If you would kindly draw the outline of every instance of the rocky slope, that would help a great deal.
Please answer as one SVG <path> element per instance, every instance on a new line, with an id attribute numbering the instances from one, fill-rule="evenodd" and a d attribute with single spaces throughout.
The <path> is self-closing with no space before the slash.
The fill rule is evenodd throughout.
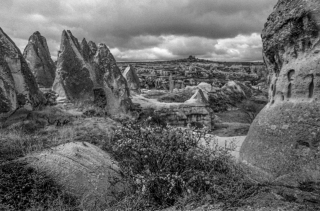
<path id="1" fill-rule="evenodd" d="M 44 102 L 44 98 L 39 90 L 34 77 L 20 51 L 7 34 L 0 28 L 0 118 L 2 114 L 3 115 L 20 107 L 24 107 L 30 109 L 38 106 Z"/>
<path id="2" fill-rule="evenodd" d="M 312 184 L 320 179 L 319 153 L 320 139 L 319 127 L 320 105 L 319 101 L 320 93 L 320 80 L 319 75 L 320 63 L 319 24 L 320 5 L 319 1 L 290 0 L 280 0 L 269 17 L 262 34 L 263 44 L 263 54 L 270 74 L 269 103 L 256 118 L 251 126 L 249 133 L 241 149 L 241 158 L 243 163 L 247 164 L 253 172 L 253 177 L 260 181 L 269 180 L 288 185 L 297 186 L 308 183 L 311 188 Z"/>
<path id="3" fill-rule="evenodd" d="M 25 49 L 24 50 L 23 55 L 28 64 L 29 67 L 36 79 L 36 81 L 40 87 L 51 88 L 53 84 L 55 76 L 55 72 L 56 68 L 49 51 L 46 39 L 37 31 L 30 36 L 28 43 Z"/>

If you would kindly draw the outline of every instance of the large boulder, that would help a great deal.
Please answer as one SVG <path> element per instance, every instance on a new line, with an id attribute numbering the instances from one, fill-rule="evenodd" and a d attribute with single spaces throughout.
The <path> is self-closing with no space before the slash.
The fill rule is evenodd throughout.
<path id="1" fill-rule="evenodd" d="M 28 65 L 30 69 L 34 75 L 39 86 L 40 87 L 51 88 L 53 84 L 55 77 L 55 72 L 56 68 L 54 63 L 52 59 L 51 58 L 50 52 L 48 47 L 46 39 L 37 31 L 30 36 L 29 41 L 24 51 L 23 55 L 28 64 Z"/>
<path id="2" fill-rule="evenodd" d="M 319 148 L 320 142 L 320 100 L 320 59 L 319 55 L 320 49 L 319 39 L 320 17 L 320 2 L 315 0 L 306 1 L 302 0 L 280 0 L 269 17 L 262 34 L 263 44 L 263 56 L 269 72 L 270 85 L 269 90 L 269 102 L 252 123 L 249 133 L 241 148 L 240 157 L 243 163 L 252 170 L 252 177 L 259 181 L 271 181 L 289 185 L 309 184 L 311 182 L 318 182 L 320 178 Z"/>
<path id="3" fill-rule="evenodd" d="M 103 86 L 106 92 L 107 104 L 106 108 L 109 113 L 114 114 L 118 113 L 120 111 L 125 112 L 131 107 L 130 92 L 127 83 L 116 63 L 116 61 L 108 48 L 105 44 L 100 43 L 97 48 L 97 51 L 94 57 L 94 61 L 98 68 L 101 75 L 102 76 L 98 78 L 103 78 Z"/>
<path id="4" fill-rule="evenodd" d="M 125 70 L 123 73 L 124 78 L 127 80 L 128 86 L 131 92 L 133 92 L 139 94 L 141 93 L 140 86 L 140 81 L 135 69 L 132 65 L 129 65 Z"/>
<path id="5" fill-rule="evenodd" d="M 14 43 L 4 32 L 0 27 L 0 117 L 5 115 L 10 112 L 20 107 L 24 107 L 28 109 L 32 109 L 42 104 L 45 100 L 41 92 L 40 92 L 34 77 L 20 51 Z"/>
<path id="6" fill-rule="evenodd" d="M 110 155 L 93 145 L 86 142 L 72 142 L 49 149 L 42 152 L 29 155 L 21 160 L 25 161 L 30 166 L 44 173 L 55 181 L 69 193 L 79 199 L 82 203 L 83 209 L 88 210 L 99 210 L 106 207 L 107 204 L 113 202 L 118 194 L 124 191 L 127 186 L 122 178 L 120 169 L 116 161 L 113 160 Z"/>
<path id="7" fill-rule="evenodd" d="M 95 78 L 95 71 L 93 67 L 87 62 L 85 60 L 82 54 L 82 50 L 77 38 L 75 38 L 69 30 L 67 31 L 63 31 L 61 40 L 60 51 L 57 63 L 57 67 L 56 76 L 53 86 L 53 90 L 59 95 L 59 99 L 77 100 L 82 99 L 88 98 L 93 95 L 94 82 L 96 82 L 91 78 Z"/>

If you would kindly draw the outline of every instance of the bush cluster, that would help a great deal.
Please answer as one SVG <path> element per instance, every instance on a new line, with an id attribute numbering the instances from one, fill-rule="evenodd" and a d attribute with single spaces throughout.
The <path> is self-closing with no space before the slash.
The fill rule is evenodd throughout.
<path id="1" fill-rule="evenodd" d="M 64 206 L 64 210 L 77 210 L 72 208 L 76 206 L 77 202 L 76 199 L 65 193 L 61 189 L 54 181 L 43 173 L 39 172 L 32 168 L 27 166 L 26 163 L 14 161 L 4 164 L 0 165 L 0 210 L 2 208 L 6 210 L 23 210 L 39 208 L 41 207 L 42 210 L 47 210 L 53 206 L 62 207 L 62 205 L 69 205 L 68 208 Z"/>
<path id="2" fill-rule="evenodd" d="M 121 204 L 132 210 L 137 210 L 152 209 L 149 207 L 166 207 L 179 204 L 190 203 L 190 200 L 199 203 L 213 203 L 222 202 L 226 204 L 234 203 L 241 196 L 252 189 L 252 185 L 245 180 L 241 171 L 235 164 L 230 156 L 229 149 L 218 147 L 219 146 L 212 147 L 201 145 L 198 142 L 206 140 L 205 132 L 199 131 L 157 126 L 141 128 L 139 124 L 127 122 L 115 132 L 113 143 L 109 146 L 105 146 L 107 151 L 111 151 L 116 160 L 118 161 L 126 177 L 133 188 L 131 194 L 123 201 L 130 204 Z"/>

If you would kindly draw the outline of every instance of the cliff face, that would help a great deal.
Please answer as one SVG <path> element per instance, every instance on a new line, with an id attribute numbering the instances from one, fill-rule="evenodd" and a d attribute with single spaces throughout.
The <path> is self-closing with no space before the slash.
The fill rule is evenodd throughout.
<path id="1" fill-rule="evenodd" d="M 41 36 L 40 32 L 35 32 L 34 34 L 30 36 L 29 41 L 24 51 L 23 55 L 28 64 L 29 67 L 36 79 L 36 81 L 40 87 L 50 88 L 53 84 L 55 76 L 55 72 L 56 68 L 54 63 L 51 57 L 45 37 Z"/>
<path id="2" fill-rule="evenodd" d="M 42 94 L 39 90 L 34 77 L 20 51 L 14 43 L 4 32 L 0 27 L 0 116 L 5 114 L 19 107 L 24 107 L 30 109 L 32 109 L 37 106 L 44 102 L 45 100 Z"/>
<path id="3" fill-rule="evenodd" d="M 241 149 L 240 155 L 243 162 L 252 168 L 255 173 L 262 175 L 263 179 L 280 180 L 284 182 L 298 182 L 313 178 L 320 179 L 319 162 L 314 162 L 315 154 L 319 149 L 320 139 L 320 123 L 319 119 L 320 113 L 320 56 L 320 39 L 319 35 L 320 23 L 320 2 L 315 0 L 306 1 L 302 0 L 280 0 L 275 7 L 273 12 L 269 17 L 262 34 L 263 46 L 263 56 L 269 72 L 269 102 L 252 123 L 249 133 Z M 283 179 L 291 177 L 289 180 Z"/>

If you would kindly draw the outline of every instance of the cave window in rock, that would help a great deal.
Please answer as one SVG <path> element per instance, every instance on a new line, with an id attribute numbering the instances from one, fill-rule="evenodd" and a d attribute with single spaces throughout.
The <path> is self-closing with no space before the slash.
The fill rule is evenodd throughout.
<path id="1" fill-rule="evenodd" d="M 288 99 L 291 98 L 292 92 L 291 94 L 292 90 L 292 85 L 290 82 L 288 86 L 287 97 Z"/>
<path id="2" fill-rule="evenodd" d="M 313 97 L 314 91 L 314 76 L 312 75 L 311 81 L 309 85 L 309 96 L 307 97 L 312 98 Z"/>
<path id="3" fill-rule="evenodd" d="M 293 75 L 295 74 L 295 70 L 292 69 L 288 71 L 287 76 L 289 82 L 293 80 Z"/>

